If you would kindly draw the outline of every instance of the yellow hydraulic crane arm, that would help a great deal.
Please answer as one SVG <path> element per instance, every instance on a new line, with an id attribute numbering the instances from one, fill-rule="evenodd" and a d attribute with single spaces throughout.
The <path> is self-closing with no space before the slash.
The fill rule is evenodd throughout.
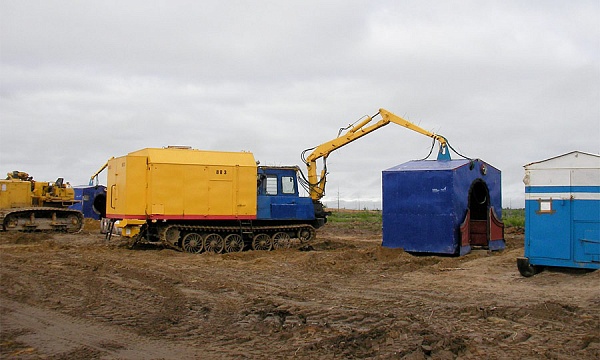
<path id="1" fill-rule="evenodd" d="M 422 134 L 432 138 L 439 142 L 441 149 L 447 152 L 447 140 L 443 136 L 428 131 L 388 111 L 384 109 L 380 109 L 378 113 L 382 116 L 382 120 L 387 120 L 386 124 L 392 122 Z"/>
<path id="2" fill-rule="evenodd" d="M 111 157 L 99 170 L 90 177 L 89 184 L 87 185 L 91 186 L 94 185 L 94 180 L 96 183 L 97 186 L 98 184 L 98 176 L 106 167 L 107 169 L 110 160 L 114 159 L 114 157 Z"/>
<path id="3" fill-rule="evenodd" d="M 394 123 L 433 138 L 439 142 L 440 147 L 438 156 L 438 160 L 450 159 L 447 147 L 447 140 L 442 136 L 428 131 L 384 109 L 379 109 L 378 113 L 372 116 L 368 116 L 361 121 L 353 125 L 343 134 L 334 139 L 315 147 L 308 157 L 304 158 L 307 167 L 309 188 L 309 195 L 315 201 L 319 200 L 325 195 L 326 175 L 327 177 L 326 159 L 330 153 L 390 123 Z M 319 177 L 317 174 L 317 159 L 323 158 L 324 166 Z M 381 119 L 373 124 L 368 125 L 377 115 L 381 115 Z"/>

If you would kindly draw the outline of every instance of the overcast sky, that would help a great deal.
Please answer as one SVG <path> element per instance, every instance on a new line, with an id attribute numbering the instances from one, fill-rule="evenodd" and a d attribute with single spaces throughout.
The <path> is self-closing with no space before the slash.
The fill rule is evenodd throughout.
<path id="1" fill-rule="evenodd" d="M 433 132 L 444 135 L 461 154 L 483 160 L 502 171 L 504 207 L 524 207 L 523 165 L 575 150 L 600 154 L 600 1 L 205 1 L 0 1 L 0 174 L 15 170 L 28 172 L 37 180 L 52 181 L 61 176 L 72 184 L 87 184 L 89 178 L 110 156 L 120 156 L 142 148 L 184 144 L 198 149 L 253 152 L 262 165 L 301 165 L 300 152 L 337 137 L 338 129 L 385 108 Z M 392 124 L 336 151 L 329 158 L 326 204 L 336 207 L 337 198 L 356 201 L 352 206 L 381 208 L 381 170 L 428 155 L 432 139 Z"/>

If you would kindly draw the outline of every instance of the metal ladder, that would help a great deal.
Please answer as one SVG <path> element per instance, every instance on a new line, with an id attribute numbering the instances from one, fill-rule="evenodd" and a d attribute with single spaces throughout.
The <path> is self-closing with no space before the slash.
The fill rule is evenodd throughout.
<path id="1" fill-rule="evenodd" d="M 253 225 L 251 220 L 239 220 L 240 228 L 240 234 L 242 238 L 249 237 L 251 240 L 254 236 Z M 249 226 L 249 230 L 244 228 L 248 228 Z"/>

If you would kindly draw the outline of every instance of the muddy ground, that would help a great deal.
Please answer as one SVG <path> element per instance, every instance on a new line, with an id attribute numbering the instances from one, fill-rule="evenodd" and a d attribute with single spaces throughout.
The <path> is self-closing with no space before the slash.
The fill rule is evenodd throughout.
<path id="1" fill-rule="evenodd" d="M 507 250 L 495 253 L 479 250 L 460 258 L 411 256 L 403 251 L 381 248 L 381 231 L 330 224 L 319 230 L 311 252 L 293 249 L 220 255 L 208 254 L 195 255 L 154 247 L 132 250 L 117 236 L 107 243 L 94 222 L 88 222 L 83 232 L 75 235 L 15 234 L 0 233 L 1 286 L 0 293 L 1 358 L 36 359 L 260 359 L 287 358 L 310 359 L 358 358 L 407 359 L 600 359 L 600 272 L 584 272 L 553 269 L 525 279 L 517 272 L 515 259 L 523 253 L 523 232 L 507 229 Z"/>

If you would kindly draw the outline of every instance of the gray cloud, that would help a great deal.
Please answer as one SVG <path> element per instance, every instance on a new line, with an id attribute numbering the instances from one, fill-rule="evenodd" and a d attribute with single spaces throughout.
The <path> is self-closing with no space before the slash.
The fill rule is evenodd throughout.
<path id="1" fill-rule="evenodd" d="M 600 6 L 597 1 L 556 2 L 552 1 L 505 2 L 341 1 L 236 1 L 104 2 L 4 1 L 0 4 L 0 171 L 23 170 L 44 181 L 62 176 L 77 184 L 86 183 L 89 176 L 111 156 L 119 156 L 141 148 L 181 144 L 209 150 L 251 150 L 263 164 L 300 164 L 299 152 L 335 137 L 339 128 L 384 107 L 432 131 L 445 135 L 456 149 L 468 156 L 481 158 L 503 171 L 504 205 L 523 206 L 522 165 L 573 150 L 600 152 L 600 42 Z M 379 199 L 381 170 L 428 154 L 430 139 L 392 124 L 332 154 L 329 161 L 328 201 L 339 191 L 346 198 Z"/>

